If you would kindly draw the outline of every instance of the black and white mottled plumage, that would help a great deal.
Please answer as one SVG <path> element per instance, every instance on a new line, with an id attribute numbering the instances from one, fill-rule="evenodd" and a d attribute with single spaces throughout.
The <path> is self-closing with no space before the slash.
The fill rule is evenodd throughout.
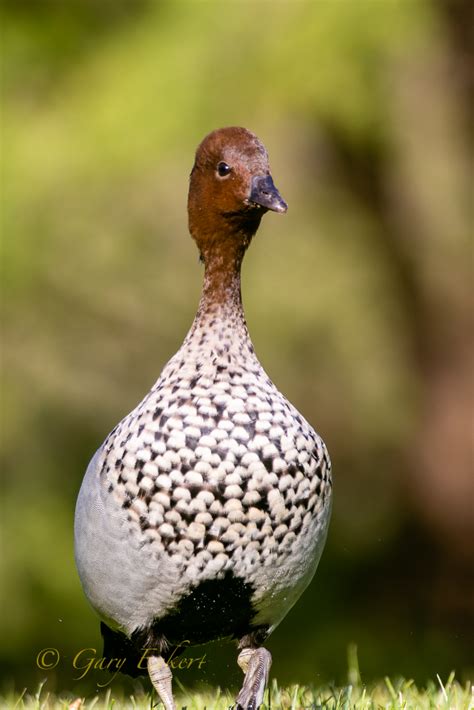
<path id="1" fill-rule="evenodd" d="M 271 382 L 253 351 L 240 300 L 240 262 L 265 210 L 287 210 L 269 176 L 267 158 L 263 145 L 246 129 L 222 129 L 208 136 L 198 150 L 190 188 L 190 228 L 207 265 L 203 293 L 196 318 L 183 344 L 140 404 L 115 427 L 93 458 L 86 473 L 77 502 L 75 533 L 77 566 L 86 595 L 103 620 L 106 649 L 122 648 L 129 656 L 126 671 L 135 675 L 134 657 L 139 658 L 147 647 L 160 650 L 159 680 L 150 675 L 167 708 L 174 708 L 165 661 L 170 648 L 180 642 L 201 643 L 224 637 L 237 638 L 241 651 L 239 663 L 248 673 L 237 702 L 240 707 L 255 708 L 261 703 L 270 661 L 261 644 L 291 608 L 313 576 L 325 542 L 331 507 L 330 461 L 322 439 Z M 235 200 L 244 194 L 241 218 L 223 204 L 222 180 L 215 167 L 225 160 L 236 177 L 226 182 Z M 193 179 L 202 209 L 212 213 L 213 178 L 216 182 L 218 217 L 205 220 L 193 204 Z M 255 184 L 263 173 L 266 181 L 260 195 Z"/>

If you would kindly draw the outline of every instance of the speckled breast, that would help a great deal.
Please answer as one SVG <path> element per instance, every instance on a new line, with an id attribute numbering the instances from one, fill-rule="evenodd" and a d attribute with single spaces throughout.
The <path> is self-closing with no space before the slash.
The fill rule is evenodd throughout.
<path id="1" fill-rule="evenodd" d="M 116 505 L 127 511 L 129 534 L 161 556 L 169 556 L 192 585 L 231 572 L 255 586 L 257 595 L 273 595 L 272 580 L 284 587 L 286 577 L 290 588 L 298 585 L 293 575 L 304 576 L 312 563 L 311 556 L 317 534 L 324 537 L 330 498 L 330 463 L 324 443 L 309 425 L 278 391 L 254 358 L 247 359 L 245 369 L 228 359 L 215 357 L 204 365 L 178 354 L 169 363 L 156 385 L 138 407 L 117 426 L 105 442 L 101 478 Z"/>

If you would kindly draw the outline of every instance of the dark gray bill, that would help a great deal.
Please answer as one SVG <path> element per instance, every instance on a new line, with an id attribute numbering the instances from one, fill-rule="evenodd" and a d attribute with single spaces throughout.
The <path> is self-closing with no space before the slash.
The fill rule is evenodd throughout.
<path id="1" fill-rule="evenodd" d="M 262 176 L 257 176 L 253 177 L 251 186 L 250 201 L 272 211 L 283 213 L 287 211 L 288 206 L 281 196 L 274 184 L 271 175 L 266 175 Z"/>

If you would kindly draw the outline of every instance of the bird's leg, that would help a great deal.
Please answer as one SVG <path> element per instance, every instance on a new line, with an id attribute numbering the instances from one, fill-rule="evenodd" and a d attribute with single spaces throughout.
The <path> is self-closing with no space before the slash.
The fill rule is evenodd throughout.
<path id="1" fill-rule="evenodd" d="M 262 703 L 265 689 L 268 679 L 269 672 L 272 660 L 270 652 L 261 646 L 260 648 L 244 648 L 240 653 L 238 657 L 238 663 L 245 675 L 243 685 L 238 695 L 236 702 L 236 706 L 237 710 L 257 710 Z"/>
<path id="2" fill-rule="evenodd" d="M 165 710 L 176 710 L 176 706 L 173 698 L 172 689 L 172 673 L 170 668 L 162 656 L 149 656 L 147 663 L 148 672 L 152 683 L 158 694 L 158 695 L 164 706 Z"/>

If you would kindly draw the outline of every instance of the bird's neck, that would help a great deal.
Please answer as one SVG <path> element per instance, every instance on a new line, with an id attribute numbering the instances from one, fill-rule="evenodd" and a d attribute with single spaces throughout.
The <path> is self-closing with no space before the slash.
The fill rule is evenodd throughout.
<path id="1" fill-rule="evenodd" d="M 205 251 L 201 251 L 205 266 L 205 271 L 201 296 L 196 316 L 185 342 L 212 345 L 211 350 L 218 354 L 238 350 L 242 353 L 248 349 L 253 352 L 243 310 L 241 294 L 241 267 L 245 249 L 241 242 L 232 240 L 225 242 L 221 241 Z"/>
<path id="2" fill-rule="evenodd" d="M 213 312 L 218 311 L 232 313 L 242 310 L 241 287 L 241 267 L 245 249 L 226 245 L 226 248 L 214 248 L 211 252 L 204 255 L 205 270 L 199 310 L 204 312 Z"/>
<path id="3" fill-rule="evenodd" d="M 238 231 L 229 230 L 221 233 L 209 239 L 204 243 L 199 244 L 201 256 L 205 267 L 202 291 L 197 316 L 201 319 L 207 320 L 217 317 L 244 320 L 241 293 L 241 268 L 244 255 L 253 235 Z"/>

